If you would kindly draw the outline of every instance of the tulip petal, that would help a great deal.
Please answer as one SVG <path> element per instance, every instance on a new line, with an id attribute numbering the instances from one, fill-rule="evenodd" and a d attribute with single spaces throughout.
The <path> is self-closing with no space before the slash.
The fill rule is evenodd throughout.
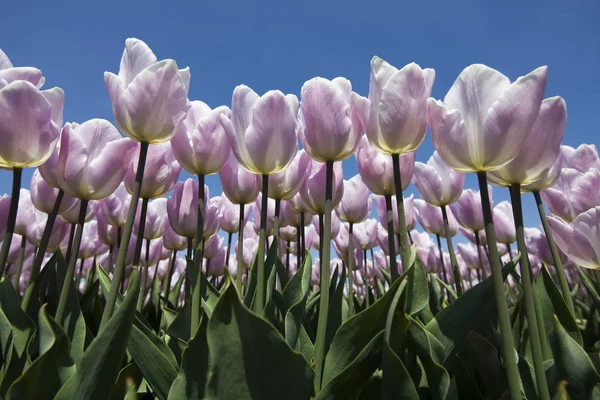
<path id="1" fill-rule="evenodd" d="M 157 58 L 145 42 L 134 38 L 128 38 L 126 41 L 126 46 L 122 56 L 118 78 L 123 82 L 124 87 L 127 87 L 142 70 L 157 62 Z"/>
<path id="2" fill-rule="evenodd" d="M 0 70 L 3 70 L 8 68 L 12 68 L 13 66 L 10 60 L 6 54 L 0 48 Z"/>
<path id="3" fill-rule="evenodd" d="M 126 170 L 126 163 L 123 161 L 129 158 L 128 154 L 134 150 L 136 143 L 127 138 L 122 138 L 117 140 L 113 140 L 106 143 L 98 157 L 91 162 L 88 170 L 87 183 L 92 190 L 90 190 L 90 198 L 96 200 L 104 199 L 114 192 L 124 177 Z"/>
<path id="4" fill-rule="evenodd" d="M 3 79 L 8 83 L 19 80 L 24 80 L 29 82 L 38 88 L 42 86 L 45 80 L 42 74 L 42 71 L 36 68 L 32 67 L 15 67 L 4 69 L 0 68 L 0 80 Z"/>

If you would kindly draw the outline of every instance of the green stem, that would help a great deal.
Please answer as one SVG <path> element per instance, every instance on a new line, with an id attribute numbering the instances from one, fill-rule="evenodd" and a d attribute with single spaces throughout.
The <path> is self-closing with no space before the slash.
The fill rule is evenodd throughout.
<path id="1" fill-rule="evenodd" d="M 280 205 L 281 199 L 275 199 L 275 203 L 274 224 L 274 229 L 273 240 L 272 245 L 275 246 L 276 252 L 276 259 L 278 263 L 281 259 L 280 256 L 279 235 L 280 223 Z M 282 285 L 279 286 L 282 287 Z"/>
<path id="2" fill-rule="evenodd" d="M 109 293 L 106 299 L 106 305 L 102 317 L 99 330 L 103 329 L 112 315 L 119 292 L 119 288 L 124 277 L 126 256 L 131 236 L 139 199 L 146 161 L 149 143 L 140 143 L 140 153 L 134 185 L 127 218 L 120 243 L 112 281 Z"/>
<path id="3" fill-rule="evenodd" d="M 38 277 L 39 273 L 46 251 L 57 216 L 65 193 L 62 189 L 59 189 L 58 194 L 56 198 L 51 212 L 48 217 L 37 254 L 36 255 L 34 262 L 31 268 L 30 282 L 32 282 Z"/>
<path id="4" fill-rule="evenodd" d="M 228 232 L 227 248 L 226 252 L 227 251 L 225 263 L 225 268 L 228 269 L 229 265 L 229 261 L 230 253 L 232 242 L 232 236 L 233 236 L 231 232 Z"/>
<path id="5" fill-rule="evenodd" d="M 403 201 L 403 194 L 401 178 L 400 164 L 399 155 L 395 153 L 392 157 L 394 173 L 394 178 L 396 197 L 398 215 L 399 237 L 400 254 L 402 263 L 403 270 L 405 270 L 409 267 L 408 263 L 410 258 L 409 244 L 408 244 L 406 223 L 404 206 Z M 396 280 L 392 275 L 392 281 Z"/>
<path id="6" fill-rule="evenodd" d="M 538 209 L 538 211 L 549 246 L 554 260 L 554 264 L 557 274 L 559 283 L 563 297 L 569 309 L 573 315 L 575 315 L 573 302 L 568 282 L 563 265 L 550 228 L 547 219 L 546 213 L 539 191 L 533 192 Z"/>
<path id="7" fill-rule="evenodd" d="M 478 255 L 482 278 L 485 279 L 487 278 L 487 272 L 485 268 L 485 264 L 483 258 L 481 246 L 480 242 L 479 231 L 475 231 L 474 234 L 475 234 L 475 238 Z"/>
<path id="8" fill-rule="evenodd" d="M 353 237 L 353 227 L 354 223 L 350 222 L 348 232 L 349 232 L 348 241 L 349 239 L 348 246 L 348 306 L 349 308 L 348 311 L 350 317 L 354 314 L 353 289 L 353 280 L 354 260 Z"/>
<path id="9" fill-rule="evenodd" d="M 26 236 L 22 235 L 21 239 L 19 255 L 18 266 L 15 277 L 14 286 L 15 289 L 18 294 L 19 292 L 19 283 L 22 272 L 25 254 L 26 240 Z"/>
<path id="10" fill-rule="evenodd" d="M 150 244 L 150 240 L 146 239 L 145 245 L 146 243 L 145 262 L 144 269 L 142 272 L 142 278 L 139 297 L 138 298 L 137 309 L 140 313 L 142 310 L 143 304 L 146 296 L 145 295 L 146 291 L 147 281 L 149 270 L 149 262 Z M 139 223 L 142 225 L 142 222 Z"/>
<path id="11" fill-rule="evenodd" d="M 443 254 L 443 250 L 441 242 L 440 234 L 436 234 L 437 243 L 438 245 L 438 249 L 442 270 L 442 274 L 443 280 L 447 283 L 449 283 L 447 276 L 447 270 L 446 272 L 445 262 Z"/>
<path id="12" fill-rule="evenodd" d="M 490 255 L 490 259 L 500 330 L 502 338 L 504 365 L 507 375 L 509 390 L 509 394 L 512 399 L 521 399 L 521 380 L 517 363 L 518 361 L 513 339 L 508 307 L 504 291 L 502 271 L 494 227 L 489 195 L 487 188 L 487 179 L 485 171 L 477 173 L 480 190 L 481 201 L 486 233 Z"/>
<path id="13" fill-rule="evenodd" d="M 169 265 L 169 266 L 165 279 L 163 293 L 163 297 L 166 299 L 170 298 L 169 297 L 170 289 L 171 287 L 172 277 L 174 270 L 174 266 L 176 262 L 177 256 L 177 251 L 173 249 L 172 253 L 171 258 Z"/>
<path id="14" fill-rule="evenodd" d="M 16 221 L 19 199 L 21 182 L 22 172 L 22 168 L 13 168 L 13 177 L 11 198 L 5 234 L 0 251 L 0 280 L 4 273 L 9 252 Z"/>
<path id="15" fill-rule="evenodd" d="M 195 248 L 193 263 L 193 267 L 196 274 L 196 279 L 191 288 L 192 298 L 191 331 L 190 337 L 194 337 L 195 333 L 199 326 L 201 317 L 202 290 L 202 268 L 204 244 L 204 217 L 205 209 L 204 198 L 205 192 L 204 175 L 198 174 L 198 198 L 197 221 L 196 250 Z"/>
<path id="16" fill-rule="evenodd" d="M 268 175 L 262 175 L 262 195 L 261 214 L 259 236 L 257 271 L 257 280 L 255 300 L 253 309 L 255 313 L 261 315 L 265 305 L 265 256 L 266 230 L 267 224 L 268 192 Z"/>
<path id="17" fill-rule="evenodd" d="M 300 225 L 299 230 L 300 228 L 301 242 L 301 251 L 300 249 L 302 265 L 303 264 L 304 264 L 306 257 L 305 235 L 305 213 L 301 211 L 300 216 Z"/>
<path id="18" fill-rule="evenodd" d="M 76 262 L 80 247 L 88 204 L 88 200 L 81 199 L 77 227 L 72 250 L 64 280 L 55 319 L 61 326 L 65 312 L 70 286 L 73 282 Z"/>
<path id="19" fill-rule="evenodd" d="M 396 253 L 394 236 L 393 217 L 393 212 L 391 196 L 386 194 L 385 198 L 386 206 L 386 215 L 388 238 L 389 255 L 390 265 L 390 273 L 393 283 L 399 276 L 399 274 L 396 257 Z"/>
<path id="20" fill-rule="evenodd" d="M 446 206 L 442 206 L 441 208 L 447 245 L 450 257 L 453 274 L 454 282 L 455 287 L 458 295 L 462 295 L 463 291 L 460 272 L 457 261 L 453 246 L 452 241 L 449 230 L 449 223 L 447 213 Z"/>
<path id="21" fill-rule="evenodd" d="M 145 224 L 147 215 L 147 211 L 149 199 L 144 197 L 142 200 L 142 204 L 137 235 L 136 245 L 134 253 L 133 264 L 134 268 L 140 265 L 141 252 L 143 244 L 144 237 L 145 231 Z M 143 289 L 140 293 L 140 297 L 144 296 L 143 295 Z"/>
<path id="22" fill-rule="evenodd" d="M 333 161 L 326 161 L 326 168 L 325 204 L 323 230 L 320 231 L 323 238 L 321 249 L 322 256 L 320 257 L 321 261 L 320 278 L 320 297 L 319 312 L 315 346 L 315 378 L 314 383 L 315 393 L 319 393 L 321 388 L 326 351 L 326 339 L 329 305 L 330 267 L 330 251 L 331 229 L 332 197 Z"/>
<path id="23" fill-rule="evenodd" d="M 538 318 L 536 314 L 533 289 L 528 256 L 524 233 L 520 186 L 519 184 L 512 184 L 509 189 L 511 200 L 513 207 L 513 214 L 516 230 L 518 250 L 521 254 L 520 262 L 522 278 L 523 292 L 523 298 L 525 305 L 525 312 L 530 335 L 534 368 L 539 395 L 541 400 L 549 400 L 550 396 L 545 373 L 543 352 L 542 351 L 540 334 L 546 335 L 542 325 L 538 327 Z"/>
<path id="24" fill-rule="evenodd" d="M 236 285 L 239 295 L 242 300 L 243 296 L 242 279 L 243 277 L 243 244 L 244 236 L 243 238 L 244 220 L 244 211 L 245 205 L 240 203 L 239 208 L 238 233 L 237 244 L 237 264 Z"/>

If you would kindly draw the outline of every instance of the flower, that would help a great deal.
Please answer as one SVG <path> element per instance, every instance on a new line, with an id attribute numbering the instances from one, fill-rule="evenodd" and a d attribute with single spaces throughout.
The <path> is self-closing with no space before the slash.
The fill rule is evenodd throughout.
<path id="1" fill-rule="evenodd" d="M 348 181 L 343 180 L 344 191 L 341 202 L 338 205 L 335 210 L 338 217 L 343 221 L 351 223 L 359 223 L 365 220 L 369 215 L 371 211 L 371 205 L 372 201 L 369 190 L 362 180 L 360 175 L 356 175 Z"/>
<path id="2" fill-rule="evenodd" d="M 421 195 L 422 199 L 432 206 L 445 206 L 454 203 L 461 195 L 464 185 L 465 175 L 452 170 L 442 159 L 436 150 L 429 159 L 426 165 L 419 162 L 415 163 L 415 168 L 414 175 L 412 180 Z"/>
<path id="3" fill-rule="evenodd" d="M 558 217 L 553 215 L 548 216 L 548 221 L 551 228 L 557 245 L 567 256 L 577 264 L 583 267 L 591 269 L 600 269 L 600 248 L 598 245 L 600 242 L 600 207 L 597 206 L 586 211 L 577 216 L 570 224 Z"/>

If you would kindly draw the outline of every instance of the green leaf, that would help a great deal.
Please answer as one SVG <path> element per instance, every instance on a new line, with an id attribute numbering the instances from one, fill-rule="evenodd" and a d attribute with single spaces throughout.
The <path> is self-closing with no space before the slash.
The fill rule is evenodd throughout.
<path id="1" fill-rule="evenodd" d="M 357 398 L 381 362 L 381 357 L 383 338 L 383 330 L 374 337 L 348 366 L 327 383 L 318 394 L 317 400 L 332 400 L 336 399 L 343 400 Z"/>
<path id="2" fill-rule="evenodd" d="M 403 362 L 387 343 L 384 343 L 384 369 L 390 373 L 390 379 L 386 379 L 384 372 L 383 387 L 383 392 L 382 399 L 388 400 L 403 399 L 418 399 L 419 395 L 410 375 Z"/>
<path id="3" fill-rule="evenodd" d="M 257 255 L 254 260 L 252 267 L 248 272 L 248 281 L 246 287 L 246 292 L 243 303 L 248 307 L 251 308 L 255 293 L 257 280 L 258 251 Z M 273 265 L 277 255 L 277 246 L 270 246 L 267 255 L 265 262 L 265 277 L 269 278 L 271 269 Z"/>
<path id="4" fill-rule="evenodd" d="M 109 399 L 121 366 L 132 327 L 135 309 L 139 292 L 139 274 L 135 270 L 131 277 L 130 289 L 121 305 L 103 329 L 86 350 L 77 367 L 75 374 L 69 379 L 56 396 L 55 400 L 70 399 L 86 400 L 91 399 Z"/>
<path id="5" fill-rule="evenodd" d="M 581 280 L 592 300 L 596 308 L 596 309 L 600 309 L 600 295 L 596 289 L 591 279 L 587 273 L 580 266 L 576 266 L 580 276 Z"/>
<path id="6" fill-rule="evenodd" d="M 141 384 L 143 377 L 136 364 L 132 362 L 128 364 L 120 371 L 116 382 L 113 391 L 111 399 L 114 400 L 120 400 L 125 398 L 127 392 L 130 385 L 136 386 L 137 388 Z"/>
<path id="7" fill-rule="evenodd" d="M 554 320 L 554 315 L 556 315 L 562 326 L 573 339 L 581 346 L 583 346 L 583 342 L 581 334 L 574 317 L 568 308 L 561 293 L 557 287 L 545 266 L 540 271 L 534 290 L 537 297 L 540 303 L 546 334 L 548 337 L 553 330 Z"/>
<path id="8" fill-rule="evenodd" d="M 447 292 L 450 297 L 455 301 L 458 297 L 457 293 L 454 290 L 451 286 L 439 278 L 440 277 L 435 276 L 436 280 L 437 280 L 438 284 L 441 284 Z"/>
<path id="9" fill-rule="evenodd" d="M 177 304 L 178 304 L 181 292 L 181 288 L 185 277 L 185 273 L 182 273 L 179 277 L 174 286 L 170 291 L 168 295 L 168 301 L 171 307 L 176 308 Z"/>
<path id="10" fill-rule="evenodd" d="M 497 313 L 493 285 L 493 277 L 490 276 L 479 284 L 467 291 L 439 313 L 425 327 L 442 345 L 444 349 L 444 355 L 441 360 L 442 364 L 462 344 L 469 331 L 484 333 L 489 331 L 492 322 L 496 320 Z M 514 268 L 520 257 L 520 255 L 504 266 L 502 270 L 504 279 Z"/>
<path id="11" fill-rule="evenodd" d="M 236 289 L 230 284 L 221 297 L 208 324 L 207 337 L 211 363 L 207 389 L 210 397 L 222 400 L 265 399 L 307 399 L 312 391 L 314 372 L 302 355 L 293 351 L 274 327 L 267 321 L 248 310 L 239 300 Z M 273 372 L 278 376 L 273 379 Z"/>
<path id="12" fill-rule="evenodd" d="M 342 319 L 344 314 L 343 307 L 344 300 L 343 295 L 344 288 L 346 281 L 346 271 L 345 267 L 342 267 L 342 272 L 334 292 L 330 299 L 325 344 L 325 353 L 326 355 L 335 335 L 342 323 Z"/>
<path id="13" fill-rule="evenodd" d="M 499 361 L 500 357 L 497 349 L 488 341 L 482 336 L 475 332 L 469 332 L 466 339 L 466 343 L 469 353 L 469 357 L 475 368 L 481 381 L 485 387 L 485 391 L 493 398 L 500 398 L 503 393 L 507 390 L 508 385 L 504 368 Z"/>
<path id="14" fill-rule="evenodd" d="M 297 271 L 283 290 L 283 298 L 286 311 L 284 319 L 285 333 L 286 341 L 292 348 L 296 348 L 296 346 L 305 314 L 305 307 L 310 289 L 312 266 L 312 258 L 308 252 L 305 262 Z"/>
<path id="15" fill-rule="evenodd" d="M 407 270 L 408 275 L 407 278 L 407 287 L 406 289 L 408 293 L 406 297 L 405 310 L 409 315 L 414 315 L 418 313 L 428 306 L 429 300 L 429 290 L 426 275 L 421 262 L 417 257 L 412 265 L 412 267 Z"/>
<path id="16" fill-rule="evenodd" d="M 175 400 L 181 399 L 198 400 L 203 399 L 206 385 L 209 365 L 209 357 L 207 338 L 207 333 L 208 317 L 204 315 L 194 337 L 189 341 L 187 346 L 183 353 L 182 362 L 178 374 L 169 391 L 168 398 Z"/>
<path id="17" fill-rule="evenodd" d="M 567 381 L 567 391 L 570 396 L 575 399 L 584 399 L 593 398 L 592 394 L 596 385 L 600 384 L 600 377 L 595 369 L 591 360 L 584 350 L 566 331 L 560 323 L 558 318 L 554 318 L 554 333 L 551 337 L 552 350 L 554 354 L 556 371 L 560 380 Z"/>
<path id="18" fill-rule="evenodd" d="M 48 315 L 45 305 L 39 310 L 39 351 L 40 355 L 11 386 L 7 394 L 7 399 L 52 399 L 62 386 L 75 371 L 75 366 L 69 354 L 69 341 L 65 331 Z"/>
<path id="19" fill-rule="evenodd" d="M 390 288 L 387 293 L 370 307 L 355 315 L 343 324 L 338 330 L 329 349 L 325 361 L 322 382 L 322 387 L 325 387 L 329 381 L 346 369 L 374 337 L 384 330 L 389 309 L 395 294 L 404 279 L 405 275 L 402 275 Z"/>

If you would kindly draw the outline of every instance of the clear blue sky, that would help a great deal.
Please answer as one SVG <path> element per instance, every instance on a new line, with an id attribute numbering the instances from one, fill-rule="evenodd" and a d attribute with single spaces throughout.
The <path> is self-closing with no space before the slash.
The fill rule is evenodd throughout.
<path id="1" fill-rule="evenodd" d="M 424 67 L 434 67 L 437 74 L 432 96 L 442 98 L 462 69 L 471 63 L 485 63 L 514 79 L 543 64 L 550 66 L 546 96 L 562 95 L 568 106 L 567 130 L 564 143 L 575 146 L 583 142 L 599 144 L 600 108 L 600 1 L 425 1 L 421 2 L 379 1 L 231 1 L 227 2 L 179 1 L 37 1 L 30 2 L 5 2 L 0 27 L 0 46 L 16 66 L 32 65 L 41 69 L 46 77 L 46 87 L 61 86 L 66 94 L 64 120 L 81 122 L 98 117 L 112 120 L 111 104 L 104 85 L 103 71 L 117 72 L 126 37 L 137 37 L 147 42 L 159 59 L 174 58 L 181 68 L 190 65 L 192 76 L 190 99 L 203 101 L 214 107 L 223 104 L 230 105 L 232 91 L 236 85 L 245 83 L 261 94 L 271 88 L 297 94 L 305 81 L 316 76 L 330 77 L 343 76 L 351 80 L 354 90 L 366 96 L 368 92 L 370 59 L 376 54 L 398 67 L 413 61 Z M 416 158 L 424 163 L 434 150 L 429 134 Z M 10 192 L 9 171 L 0 171 L 0 193 Z M 343 163 L 346 180 L 357 173 L 355 159 Z M 207 179 L 213 195 L 221 193 L 218 176 Z M 539 225 L 535 212 L 526 212 L 526 224 Z M 494 195 L 496 201 L 506 199 L 509 195 L 496 188 Z M 466 183 L 472 187 L 476 182 L 471 176 Z M 24 176 L 28 181 L 32 170 Z"/>

